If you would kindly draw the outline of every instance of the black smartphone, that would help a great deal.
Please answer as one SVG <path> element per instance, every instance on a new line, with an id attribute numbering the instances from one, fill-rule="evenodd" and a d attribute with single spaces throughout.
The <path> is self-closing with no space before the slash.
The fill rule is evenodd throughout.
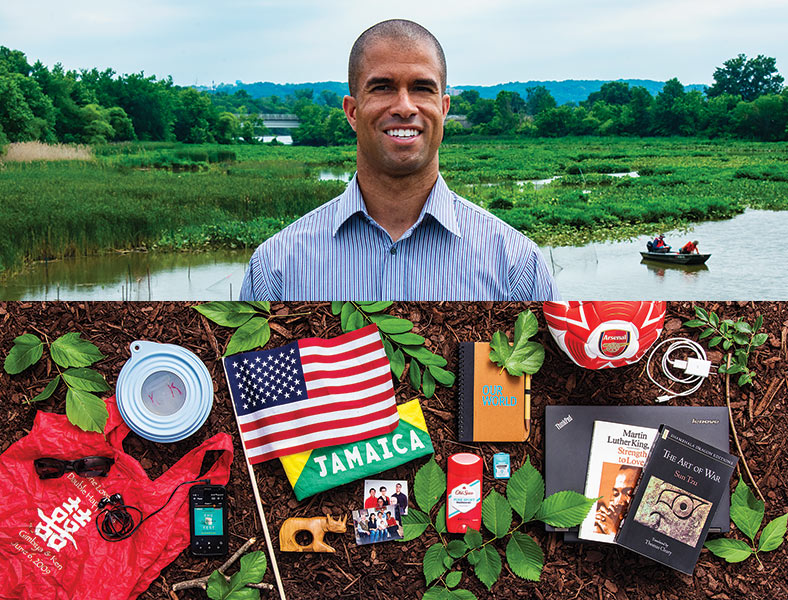
<path id="1" fill-rule="evenodd" d="M 193 485 L 189 491 L 190 533 L 190 544 L 191 552 L 197 556 L 219 556 L 226 555 L 228 551 L 227 514 L 227 498 L 225 486 L 216 485 L 201 485 Z"/>

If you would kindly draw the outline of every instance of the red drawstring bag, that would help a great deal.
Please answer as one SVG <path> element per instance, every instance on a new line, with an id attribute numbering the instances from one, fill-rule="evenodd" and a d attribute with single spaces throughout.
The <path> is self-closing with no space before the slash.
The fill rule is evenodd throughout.
<path id="1" fill-rule="evenodd" d="M 176 558 L 189 544 L 188 485 L 182 486 L 163 510 L 145 522 L 131 537 L 121 541 L 109 542 L 101 538 L 96 527 L 97 504 L 102 497 L 120 492 L 125 504 L 136 506 L 146 516 L 162 506 L 179 483 L 197 479 L 205 453 L 211 449 L 223 452 L 204 476 L 214 484 L 227 484 L 233 456 L 231 437 L 225 433 L 217 434 L 189 453 L 155 481 L 151 481 L 137 460 L 124 452 L 122 442 L 130 431 L 119 415 L 114 397 L 106 401 L 110 416 L 104 434 L 84 432 L 68 422 L 66 415 L 38 412 L 32 431 L 0 456 L 0 598 L 51 599 L 95 598 L 124 600 L 135 598 L 157 578 L 161 570 Z M 33 459 L 44 457 L 74 460 L 90 456 L 108 456 L 115 460 L 106 477 L 83 478 L 70 471 L 59 478 L 41 480 L 35 472 Z"/>

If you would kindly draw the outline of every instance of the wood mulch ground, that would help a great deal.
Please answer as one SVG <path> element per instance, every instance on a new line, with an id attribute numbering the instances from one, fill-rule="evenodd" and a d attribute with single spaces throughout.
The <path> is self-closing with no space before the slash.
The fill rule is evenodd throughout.
<path id="1" fill-rule="evenodd" d="M 108 357 L 96 365 L 112 386 L 129 354 L 129 343 L 139 339 L 179 344 L 200 355 L 212 374 L 215 392 L 214 407 L 205 425 L 186 441 L 167 445 L 153 443 L 130 434 L 124 448 L 138 459 L 153 479 L 204 440 L 221 430 L 234 435 L 236 453 L 228 489 L 230 500 L 230 544 L 233 551 L 252 535 L 263 541 L 219 357 L 232 331 L 208 322 L 186 303 L 15 303 L 0 303 L 0 359 L 8 353 L 15 336 L 42 331 L 51 339 L 69 331 L 79 331 Z M 470 573 L 461 584 L 481 598 L 513 598 L 613 600 L 644 598 L 671 600 L 750 598 L 756 600 L 788 598 L 788 544 L 762 557 L 763 570 L 755 559 L 730 565 L 704 550 L 692 576 L 686 576 L 612 545 L 568 544 L 534 524 L 528 529 L 545 551 L 546 565 L 539 584 L 519 579 L 506 569 L 490 592 Z M 319 515 L 328 510 L 338 517 L 363 506 L 363 483 L 358 481 L 298 503 L 277 460 L 255 467 L 288 598 L 417 598 L 426 590 L 420 560 L 432 539 L 428 535 L 411 542 L 356 546 L 352 532 L 328 535 L 326 541 L 338 549 L 337 554 L 278 553 L 277 530 L 286 517 Z M 767 499 L 766 520 L 788 512 L 786 476 L 788 442 L 788 303 L 701 303 L 728 318 L 743 317 L 751 323 L 761 313 L 770 339 L 755 352 L 750 362 L 757 375 L 754 385 L 743 390 L 732 384 L 733 415 L 751 471 Z M 524 444 L 480 444 L 472 446 L 485 457 L 485 490 L 504 487 L 490 476 L 491 457 L 497 450 L 511 453 L 514 469 L 528 456 L 541 471 L 543 464 L 543 417 L 546 404 L 652 404 L 657 392 L 644 373 L 644 361 L 624 368 L 590 372 L 575 366 L 555 345 L 545 327 L 539 304 L 530 304 L 542 324 L 538 336 L 546 348 L 546 362 L 534 382 L 532 437 Z M 488 341 L 498 328 L 511 333 L 516 315 L 528 305 L 505 303 L 399 303 L 387 311 L 412 320 L 430 348 L 448 359 L 450 369 L 456 369 L 458 341 Z M 32 369 L 12 377 L 0 371 L 3 407 L 0 419 L 0 452 L 29 432 L 36 410 L 64 412 L 64 392 L 32 408 L 26 402 L 49 381 L 45 360 Z M 328 304 L 274 304 L 270 348 L 306 336 L 332 337 L 341 333 L 338 318 L 332 315 Z M 466 447 L 457 443 L 455 390 L 439 387 L 433 399 L 421 400 L 440 466 L 445 468 L 447 456 Z M 223 560 L 196 559 L 185 550 L 140 597 L 146 599 L 168 597 L 173 583 L 211 573 Z M 724 377 L 712 376 L 694 396 L 673 403 L 689 405 L 725 405 Z M 696 340 L 697 332 L 681 326 L 694 313 L 690 303 L 669 303 L 664 336 L 684 335 Z M 412 480 L 422 459 L 385 473 L 384 478 Z M 406 377 L 396 387 L 398 403 L 417 397 Z M 179 591 L 179 598 L 206 598 L 202 591 Z M 712 351 L 710 358 L 718 364 L 723 355 Z M 264 581 L 274 582 L 270 568 Z M 744 539 L 735 527 L 730 535 Z"/>

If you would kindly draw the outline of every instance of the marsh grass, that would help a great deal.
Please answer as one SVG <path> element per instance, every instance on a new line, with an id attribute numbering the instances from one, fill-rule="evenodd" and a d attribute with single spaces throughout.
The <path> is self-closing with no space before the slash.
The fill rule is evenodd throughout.
<path id="1" fill-rule="evenodd" d="M 36 141 L 18 142 L 9 144 L 5 153 L 0 159 L 5 162 L 63 161 L 90 161 L 94 158 L 89 146 L 60 144 L 46 144 Z"/>
<path id="2" fill-rule="evenodd" d="M 24 162 L 7 162 L 0 172 L 0 271 L 20 265 L 23 261 L 139 247 L 177 249 L 230 248 L 253 247 L 289 223 L 343 192 L 343 182 L 317 180 L 319 171 L 327 167 L 353 172 L 355 165 L 355 147 L 227 146 L 135 142 L 93 147 L 93 162 L 33 158 Z M 788 210 L 788 163 L 785 144 L 716 140 L 601 138 L 564 138 L 555 140 L 463 139 L 446 141 L 440 149 L 441 173 L 454 191 L 494 213 L 541 244 L 558 245 L 616 239 L 712 219 L 730 218 L 748 208 Z M 538 190 L 519 181 L 557 176 L 562 178 Z M 640 178 L 612 178 L 608 173 L 638 171 Z"/>

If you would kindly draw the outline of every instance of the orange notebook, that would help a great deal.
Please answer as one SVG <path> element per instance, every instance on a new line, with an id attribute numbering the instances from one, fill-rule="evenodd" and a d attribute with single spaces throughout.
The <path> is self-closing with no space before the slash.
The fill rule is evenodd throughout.
<path id="1" fill-rule="evenodd" d="M 511 376 L 489 360 L 490 348 L 489 343 L 464 342 L 460 344 L 459 354 L 458 421 L 460 442 L 522 442 L 528 438 L 530 430 L 530 374 L 517 377 Z"/>

